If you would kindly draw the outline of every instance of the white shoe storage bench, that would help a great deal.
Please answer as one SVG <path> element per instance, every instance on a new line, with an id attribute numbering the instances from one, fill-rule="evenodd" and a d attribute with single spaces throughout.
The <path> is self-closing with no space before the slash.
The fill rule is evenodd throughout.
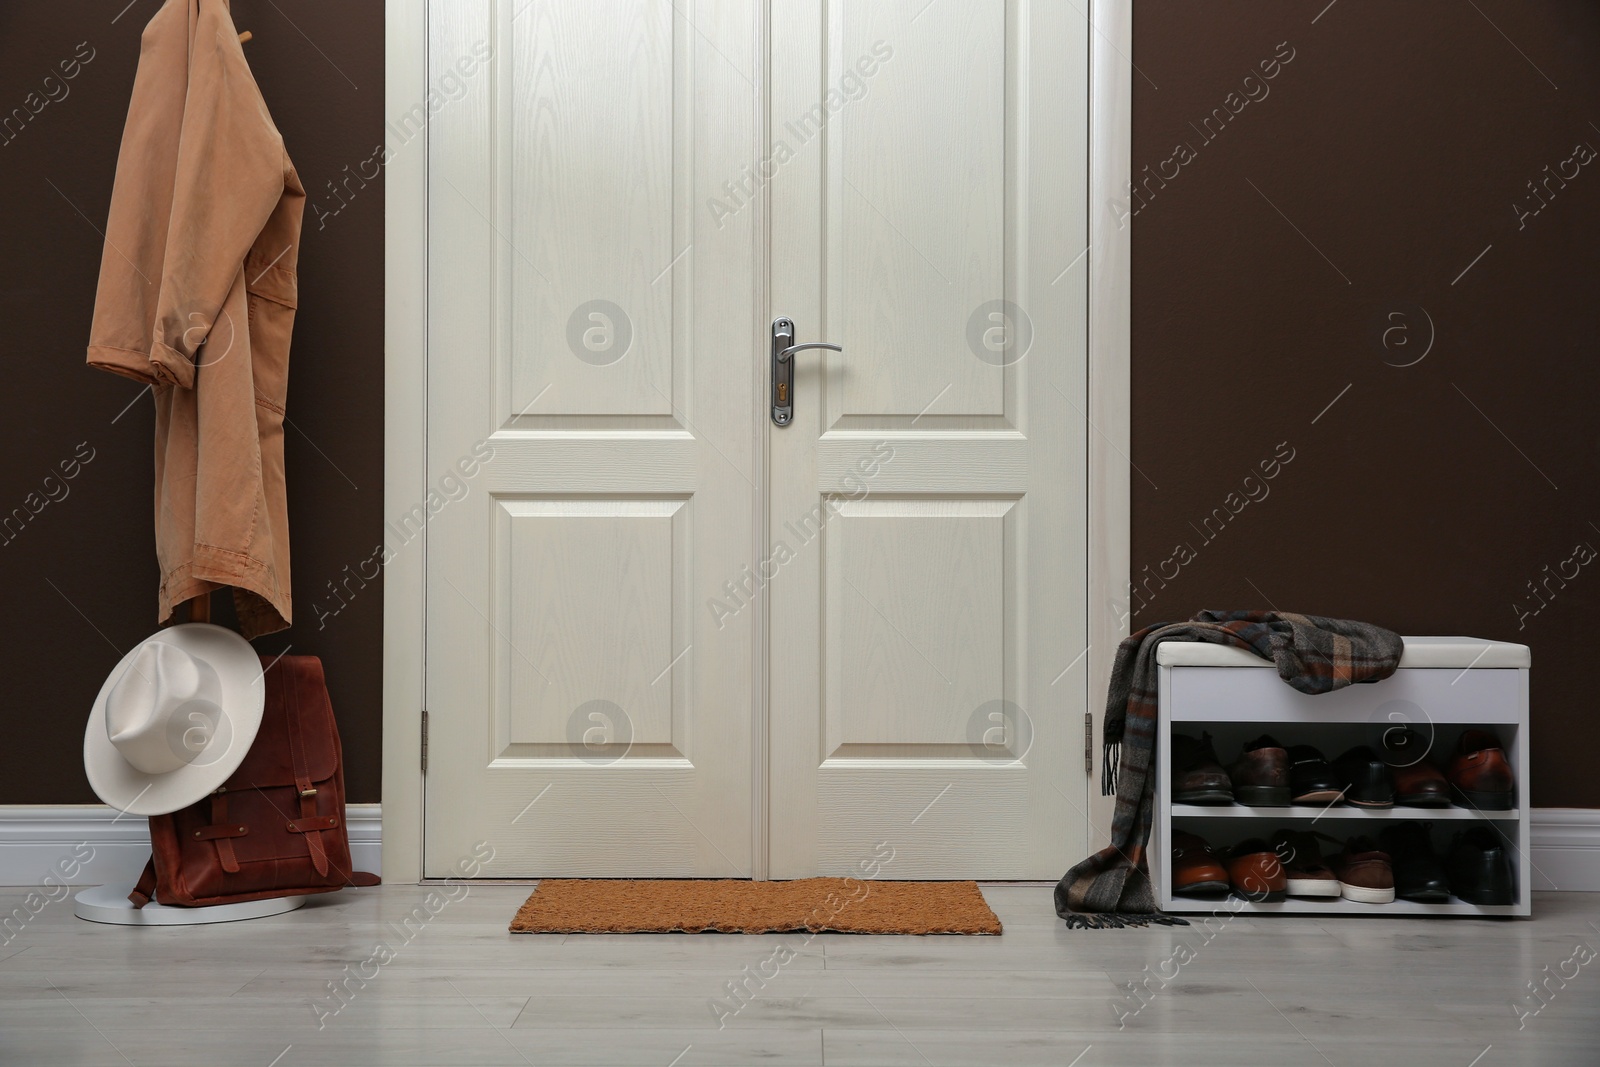
<path id="1" fill-rule="evenodd" d="M 1530 915 L 1528 767 L 1528 678 L 1531 656 L 1528 646 L 1462 637 L 1407 637 L 1400 666 L 1392 677 L 1317 696 L 1299 694 L 1278 677 L 1274 664 L 1239 648 L 1205 643 L 1167 642 L 1157 649 L 1159 710 L 1155 791 L 1157 811 L 1148 858 L 1160 908 L 1171 913 L 1402 915 Z M 1505 840 L 1515 876 L 1515 902 L 1508 906 L 1479 906 L 1457 900 L 1432 905 L 1400 900 L 1378 905 L 1339 899 L 1290 898 L 1273 903 L 1172 895 L 1170 843 L 1174 829 L 1199 834 L 1222 854 L 1247 838 L 1270 839 L 1278 829 L 1317 830 L 1343 840 L 1359 835 L 1375 837 L 1389 824 L 1406 821 L 1432 823 L 1435 849 L 1444 861 L 1455 833 L 1476 821 L 1488 820 Z M 1365 809 L 1347 805 L 1271 807 L 1173 804 L 1171 798 L 1171 737 L 1174 731 L 1195 736 L 1210 732 L 1221 765 L 1229 767 L 1247 741 L 1268 733 L 1282 745 L 1313 744 L 1330 762 L 1351 747 L 1365 743 L 1381 753 L 1384 732 L 1409 727 L 1432 741 L 1428 757 L 1445 772 L 1463 730 L 1484 728 L 1498 735 L 1516 775 L 1517 801 L 1510 811 L 1482 811 L 1464 807 Z M 1325 858 L 1339 850 L 1329 843 Z"/>

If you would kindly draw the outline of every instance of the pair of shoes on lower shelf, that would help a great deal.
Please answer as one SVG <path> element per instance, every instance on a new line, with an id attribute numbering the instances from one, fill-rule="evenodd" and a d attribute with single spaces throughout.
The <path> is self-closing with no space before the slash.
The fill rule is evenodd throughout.
<path id="1" fill-rule="evenodd" d="M 1389 903 L 1397 896 L 1391 859 L 1369 838 L 1360 835 L 1342 844 L 1342 850 L 1325 859 L 1318 839 L 1339 845 L 1338 840 L 1317 832 L 1282 829 L 1269 842 L 1258 837 L 1235 845 L 1234 854 L 1243 856 L 1254 868 L 1254 877 L 1241 886 L 1241 895 L 1256 901 L 1275 902 L 1291 896 L 1316 899 L 1345 899 L 1366 903 Z"/>
<path id="2" fill-rule="evenodd" d="M 1214 896 L 1232 892 L 1257 902 L 1277 902 L 1291 896 L 1314 899 L 1343 899 L 1380 905 L 1398 899 L 1426 903 L 1446 903 L 1452 894 L 1464 902 L 1481 905 L 1508 905 L 1515 902 L 1515 888 L 1510 859 L 1499 835 L 1489 827 L 1474 827 L 1457 835 L 1446 859 L 1442 863 L 1434 851 L 1429 826 L 1408 821 L 1384 829 L 1378 841 L 1363 835 L 1343 842 L 1315 831 L 1278 830 L 1271 842 L 1261 838 L 1248 839 L 1221 854 L 1195 833 L 1175 832 L 1173 846 L 1173 893 L 1188 896 Z M 1321 853 L 1321 840 L 1343 847 L 1326 860 Z"/>
<path id="3" fill-rule="evenodd" d="M 1259 902 L 1272 902 L 1284 900 L 1289 890 L 1289 868 L 1275 848 L 1260 837 L 1249 839 L 1222 853 L 1198 835 L 1176 830 L 1172 838 L 1173 894 L 1185 896 L 1222 896 L 1231 890 L 1238 896 Z M 1324 865 L 1302 861 L 1296 867 L 1297 886 L 1303 895 L 1338 897 L 1341 884 Z M 1334 889 L 1331 893 L 1320 892 L 1324 881 Z"/>
<path id="4" fill-rule="evenodd" d="M 1245 744 L 1238 759 L 1225 770 L 1217 759 L 1209 733 L 1197 738 L 1180 734 L 1172 735 L 1172 795 L 1174 802 L 1196 804 L 1239 804 L 1273 807 L 1344 804 L 1380 810 L 1396 806 L 1447 807 L 1453 803 L 1485 810 L 1508 810 L 1515 806 L 1515 792 L 1510 763 L 1496 736 L 1484 730 L 1468 730 L 1460 736 L 1448 775 L 1425 759 L 1430 743 L 1414 730 L 1399 728 L 1385 733 L 1382 755 L 1367 745 L 1354 746 L 1330 763 L 1315 746 L 1303 745 L 1285 746 L 1267 734 Z"/>
<path id="5" fill-rule="evenodd" d="M 1269 847 L 1282 867 L 1281 889 L 1276 896 L 1264 899 L 1283 899 L 1287 896 L 1328 899 L 1342 898 L 1363 903 L 1389 903 L 1396 898 L 1395 876 L 1391 856 L 1368 837 L 1358 836 L 1343 842 L 1315 831 L 1285 830 L 1277 831 Z M 1321 840 L 1343 847 L 1327 860 L 1321 854 Z"/>

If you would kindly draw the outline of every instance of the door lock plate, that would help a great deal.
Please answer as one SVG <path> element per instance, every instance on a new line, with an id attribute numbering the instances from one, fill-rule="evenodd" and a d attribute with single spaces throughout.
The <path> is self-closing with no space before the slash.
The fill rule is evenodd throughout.
<path id="1" fill-rule="evenodd" d="M 778 318 L 773 321 L 771 331 L 771 419 L 777 426 L 788 426 L 792 421 L 794 412 L 792 399 L 794 364 L 794 359 L 782 360 L 779 354 L 795 343 L 795 327 L 793 321 L 786 318 Z"/>

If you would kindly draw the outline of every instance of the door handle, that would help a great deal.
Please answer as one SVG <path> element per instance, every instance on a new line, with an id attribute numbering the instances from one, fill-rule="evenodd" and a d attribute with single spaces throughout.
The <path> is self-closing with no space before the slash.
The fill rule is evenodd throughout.
<path id="1" fill-rule="evenodd" d="M 813 342 L 788 346 L 778 353 L 778 362 L 788 362 L 796 352 L 809 349 L 825 349 L 843 353 L 842 346 L 823 342 Z"/>
<path id="2" fill-rule="evenodd" d="M 795 343 L 795 326 L 792 320 L 780 317 L 773 321 L 771 329 L 771 419 L 778 426 L 788 426 L 793 420 L 793 358 L 796 353 L 810 349 L 822 349 L 843 353 L 840 345 L 822 342 Z"/>

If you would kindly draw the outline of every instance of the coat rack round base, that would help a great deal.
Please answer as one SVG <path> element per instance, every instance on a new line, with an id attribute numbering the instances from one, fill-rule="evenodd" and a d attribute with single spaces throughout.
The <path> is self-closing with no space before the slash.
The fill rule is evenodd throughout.
<path id="1" fill-rule="evenodd" d="M 77 917 L 94 922 L 119 925 L 140 926 L 196 925 L 244 920 L 289 912 L 304 905 L 308 896 L 300 895 L 200 907 L 173 907 L 161 905 L 153 901 L 142 908 L 135 908 L 129 899 L 127 889 L 109 885 L 86 888 L 74 897 L 74 912 Z"/>

